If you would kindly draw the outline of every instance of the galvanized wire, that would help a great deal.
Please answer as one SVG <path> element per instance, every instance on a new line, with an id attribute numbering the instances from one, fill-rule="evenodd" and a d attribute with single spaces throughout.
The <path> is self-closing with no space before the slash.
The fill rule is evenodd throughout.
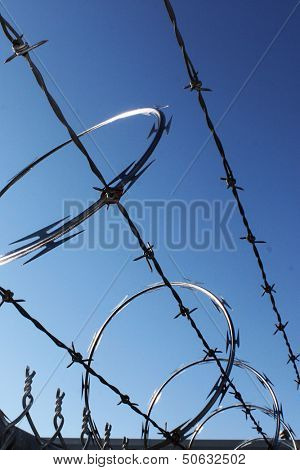
<path id="1" fill-rule="evenodd" d="M 118 207 L 130 227 L 131 231 L 138 241 L 139 244 L 144 253 L 145 258 L 151 261 L 164 284 L 169 288 L 179 307 L 179 315 L 187 319 L 195 333 L 202 343 L 205 349 L 203 350 L 206 358 L 213 358 L 222 374 L 222 378 L 220 387 L 228 390 L 228 386 L 232 389 L 235 397 L 242 405 L 246 411 L 248 410 L 246 402 L 231 379 L 227 374 L 218 356 L 221 352 L 216 348 L 211 348 L 204 336 L 199 329 L 191 316 L 192 311 L 184 305 L 181 298 L 164 273 L 155 256 L 153 249 L 151 247 L 151 255 L 149 255 L 149 247 L 147 247 L 134 223 L 131 219 L 125 207 L 119 202 Z M 265 441 L 269 449 L 271 447 L 270 443 L 262 429 L 250 410 L 249 412 L 249 416 L 257 431 Z"/>
<path id="2" fill-rule="evenodd" d="M 148 416 L 139 409 L 137 403 L 132 402 L 127 394 L 122 393 L 117 387 L 110 383 L 102 376 L 87 364 L 87 359 L 83 359 L 82 353 L 76 351 L 73 342 L 71 347 L 66 345 L 48 330 L 36 319 L 29 314 L 13 297 L 13 293 L 10 291 L 0 287 L 0 295 L 7 300 L 3 301 L 13 305 L 16 309 L 24 318 L 28 320 L 39 330 L 43 333 L 58 347 L 68 352 L 71 358 L 71 362 L 68 367 L 75 363 L 79 363 L 87 371 L 101 382 L 101 384 L 107 387 L 121 399 L 120 403 L 127 405 L 136 413 L 146 419 Z M 172 435 L 159 426 L 154 420 L 150 420 L 151 424 L 167 438 L 171 443 L 173 441 Z M 27 411 L 22 413 L 25 415 Z"/>
<path id="3" fill-rule="evenodd" d="M 216 384 L 224 396 L 230 386 L 234 397 L 238 400 L 253 423 L 256 430 L 266 443 L 268 448 L 272 447 L 261 427 L 252 414 L 247 404 L 222 365 L 218 356 L 220 352 L 217 348 L 212 349 L 197 326 L 191 315 L 194 311 L 186 307 L 176 290 L 164 273 L 154 254 L 152 245 L 144 243 L 135 225 L 124 207 L 120 202 L 120 198 L 150 165 L 145 166 L 146 161 L 152 153 L 164 130 L 169 131 L 170 121 L 166 126 L 163 114 L 160 119 L 158 129 L 154 128 L 149 132 L 157 134 L 149 148 L 139 161 L 126 173 L 127 169 L 108 184 L 82 144 L 78 136 L 66 120 L 61 110 L 49 91 L 41 73 L 31 59 L 29 51 L 46 41 L 42 41 L 35 46 L 29 46 L 8 22 L 0 14 L 0 22 L 5 35 L 12 44 L 14 53 L 8 60 L 21 55 L 26 59 L 39 85 L 58 119 L 68 131 L 71 139 L 87 159 L 91 170 L 105 186 L 101 189 L 103 201 L 98 201 L 94 206 L 116 204 L 128 224 L 130 229 L 138 241 L 144 254 L 136 259 L 145 258 L 151 268 L 152 264 L 166 286 L 171 292 L 179 307 L 179 312 L 175 317 L 182 316 L 186 318 L 204 346 L 205 360 L 210 359 L 216 363 L 222 374 L 220 384 Z M 67 346 L 27 312 L 20 304 L 21 300 L 15 300 L 11 291 L 0 288 L 0 294 L 2 298 L 0 306 L 4 303 L 11 303 L 23 317 L 30 321 L 34 326 L 49 337 L 56 346 L 68 352 L 72 361 L 68 368 L 75 362 L 80 364 L 86 371 L 120 397 L 120 403 L 125 404 L 151 424 L 163 435 L 167 443 L 171 443 L 181 448 L 185 448 L 178 438 L 177 430 L 170 432 L 162 428 L 146 414 L 140 411 L 137 404 L 132 402 L 129 397 L 107 381 L 90 366 L 80 353 L 76 351 L 73 342 L 71 348 Z M 217 145 L 222 156 L 227 178 L 227 183 L 231 185 L 234 193 L 236 193 L 236 188 L 231 170 L 228 163 L 221 143 L 214 129 L 201 94 L 202 85 L 186 51 L 182 37 L 178 30 L 175 18 L 175 30 L 177 39 L 183 51 L 184 58 L 191 82 L 190 87 L 197 90 L 199 94 L 199 101 L 206 114 L 207 121 L 214 136 Z M 46 446 L 54 441 L 58 437 L 63 445 L 62 437 L 60 433 L 63 423 L 63 418 L 61 414 L 61 403 L 63 396 L 58 395 L 54 426 L 56 431 Z M 82 442 L 87 445 L 89 432 L 86 425 L 89 418 L 89 410 L 85 410 L 82 434 Z M 247 238 L 256 250 L 254 237 L 247 224 L 248 233 Z M 272 296 L 272 286 L 269 285 L 265 276 L 265 292 Z M 278 312 L 278 322 L 277 329 L 285 334 L 284 328 L 282 329 L 281 317 Z M 109 441 L 110 427 L 106 430 L 105 443 Z M 169 1 L 165 1 L 169 13 L 173 11 Z M 109 185 L 119 180 L 117 186 L 113 188 Z M 297 360 L 290 349 L 292 362 Z M 89 217 L 91 211 L 89 207 L 86 212 Z M 26 413 L 27 419 L 31 420 L 30 415 Z M 42 159 L 49 155 L 54 152 L 49 152 Z M 123 187 L 128 184 L 125 192 Z M 270 293 L 266 286 L 270 287 Z M 20 179 L 18 174 L 16 180 Z"/>
<path id="4" fill-rule="evenodd" d="M 26 52 L 30 46 L 22 40 L 22 35 L 18 34 L 14 28 L 10 25 L 8 21 L 4 19 L 2 15 L 0 15 L 0 22 L 3 30 L 6 36 L 11 43 L 16 56 L 21 55 L 26 59 L 34 75 L 37 82 L 44 93 L 52 109 L 59 120 L 67 130 L 72 140 L 88 161 L 91 170 L 97 177 L 101 181 L 104 186 L 106 186 L 106 182 L 102 174 L 90 156 L 88 152 L 69 123 L 64 116 L 59 106 L 49 91 L 41 73 L 32 60 L 28 52 Z"/>
<path id="5" fill-rule="evenodd" d="M 223 180 L 227 182 L 227 188 L 230 188 L 237 203 L 238 209 L 242 219 L 243 224 L 246 230 L 246 236 L 241 238 L 247 240 L 250 244 L 258 265 L 263 281 L 263 294 L 268 295 L 277 320 L 275 334 L 279 331 L 282 335 L 288 351 L 288 363 L 292 364 L 296 377 L 297 390 L 300 386 L 300 375 L 297 363 L 300 355 L 295 354 L 293 350 L 289 339 L 285 330 L 288 322 L 285 323 L 278 309 L 274 294 L 275 293 L 274 286 L 268 279 L 262 258 L 257 247 L 257 243 L 265 243 L 255 238 L 238 192 L 241 188 L 236 185 L 236 181 L 232 169 L 226 156 L 225 151 L 220 138 L 210 117 L 207 106 L 201 92 L 209 90 L 203 88 L 201 80 L 198 78 L 198 74 L 187 52 L 184 40 L 179 30 L 175 13 L 170 0 L 163 0 L 170 19 L 173 25 L 177 42 L 182 51 L 185 64 L 190 81 L 189 88 L 197 93 L 199 103 L 205 116 L 206 122 L 215 142 L 221 157 L 226 176 Z"/>

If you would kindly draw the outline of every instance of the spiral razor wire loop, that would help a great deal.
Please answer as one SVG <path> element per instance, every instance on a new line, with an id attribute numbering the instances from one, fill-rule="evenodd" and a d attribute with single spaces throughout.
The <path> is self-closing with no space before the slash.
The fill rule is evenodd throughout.
<path id="1" fill-rule="evenodd" d="M 281 421 L 281 413 L 278 401 L 274 391 L 268 378 L 261 374 L 242 360 L 234 360 L 232 365 L 239 368 L 249 371 L 261 384 L 269 393 L 273 402 L 273 409 L 272 414 L 276 422 L 275 432 L 272 444 L 272 448 L 276 448 L 278 444 Z M 176 369 L 172 374 L 152 395 L 148 409 L 148 417 L 150 417 L 154 407 L 166 387 L 178 377 L 178 376 L 192 368 L 208 364 L 214 362 L 210 359 L 203 359 L 205 360 L 195 361 Z M 195 419 L 189 421 L 188 425 L 185 429 L 185 433 L 191 430 L 195 424 L 200 422 L 192 433 L 192 442 L 198 434 L 206 423 L 209 420 L 217 414 L 223 409 L 220 405 L 228 389 L 228 385 L 221 396 L 218 408 L 204 419 L 212 406 L 206 407 L 205 411 L 198 414 Z M 237 407 L 242 409 L 247 419 L 251 415 L 251 411 L 256 408 L 254 405 L 237 403 L 237 404 L 231 406 L 232 409 Z M 146 422 L 144 435 L 145 447 L 147 447 L 147 443 L 149 431 L 149 424 Z M 220 361 L 230 363 L 231 359 L 220 358 Z M 217 388 L 219 381 L 218 380 L 209 395 Z M 181 424 L 177 429 L 181 429 Z M 188 446 L 191 447 L 191 442 Z"/>
<path id="2" fill-rule="evenodd" d="M 230 317 L 223 302 L 208 290 L 191 283 L 170 282 L 156 258 L 153 245 L 144 242 L 136 226 L 120 201 L 123 196 L 153 163 L 148 161 L 161 138 L 165 130 L 168 134 L 172 118 L 167 123 L 163 112 L 158 108 L 142 108 L 122 113 L 77 134 L 66 120 L 59 106 L 47 88 L 44 78 L 30 57 L 30 51 L 44 44 L 45 40 L 30 46 L 0 14 L 0 22 L 5 35 L 12 44 L 14 53 L 7 62 L 21 55 L 28 63 L 38 84 L 44 93 L 56 116 L 69 133 L 70 139 L 64 142 L 32 162 L 14 177 L 0 192 L 0 197 L 30 171 L 56 152 L 72 142 L 76 145 L 88 162 L 91 171 L 101 181 L 103 188 L 94 188 L 100 192 L 100 198 L 79 215 L 68 221 L 61 220 L 50 225 L 19 240 L 20 242 L 34 238 L 39 238 L 0 257 L 0 264 L 5 264 L 42 248 L 30 261 L 57 247 L 80 232 L 71 235 L 63 239 L 61 237 L 75 228 L 88 218 L 105 206 L 116 205 L 133 234 L 138 240 L 142 253 L 135 261 L 144 258 L 152 271 L 153 267 L 163 282 L 136 294 L 118 306 L 97 333 L 92 343 L 88 359 L 83 356 L 72 344 L 70 348 L 48 330 L 20 304 L 23 300 L 15 300 L 13 292 L 0 287 L 1 306 L 6 303 L 11 305 L 36 328 L 44 334 L 58 347 L 66 351 L 72 360 L 68 368 L 77 362 L 85 371 L 85 377 L 82 385 L 85 401 L 82 423 L 81 442 L 82 448 L 87 449 L 91 441 L 99 448 L 107 449 L 111 447 L 111 425 L 106 424 L 103 440 L 100 436 L 96 425 L 92 417 L 89 403 L 90 389 L 90 377 L 94 377 L 103 385 L 111 390 L 120 400 L 118 405 L 124 405 L 143 418 L 145 423 L 143 433 L 145 448 L 147 448 L 150 424 L 160 433 L 164 440 L 157 445 L 159 449 L 171 444 L 182 449 L 187 448 L 183 442 L 189 434 L 207 414 L 218 398 L 223 399 L 229 389 L 238 402 L 237 406 L 243 410 L 268 448 L 275 448 L 278 442 L 278 407 L 275 406 L 274 417 L 277 421 L 274 439 L 270 442 L 262 428 L 252 413 L 253 407 L 246 402 L 229 376 L 234 362 L 236 346 L 239 342 Z M 216 364 L 221 374 L 218 380 L 210 393 L 211 397 L 209 401 L 197 414 L 194 418 L 169 431 L 151 418 L 151 409 L 146 412 L 141 411 L 138 405 L 127 394 L 122 392 L 91 367 L 91 363 L 103 332 L 114 316 L 133 300 L 147 292 L 162 288 L 167 287 L 177 304 L 179 312 L 174 318 L 181 316 L 187 320 L 204 347 L 204 358 L 199 362 Z M 114 122 L 137 115 L 150 115 L 155 118 L 157 127 L 153 126 L 148 137 L 154 136 L 147 149 L 136 162 L 132 163 L 108 183 L 88 153 L 80 139 L 84 135 Z M 218 309 L 225 317 L 228 326 L 227 345 L 230 349 L 228 359 L 219 358 L 220 351 L 210 346 L 191 315 L 196 310 L 186 307 L 176 289 L 179 287 L 199 290 L 210 298 Z M 5 435 L 26 416 L 36 439 L 41 448 L 48 448 L 58 440 L 63 448 L 67 447 L 61 433 L 64 423 L 62 412 L 62 402 L 65 394 L 57 390 L 54 423 L 55 432 L 47 442 L 42 441 L 29 413 L 33 400 L 31 392 L 32 381 L 35 374 L 27 368 L 23 400 L 23 412 L 13 421 L 6 426 Z M 203 86 L 189 58 L 175 19 L 175 32 L 182 49 L 190 80 L 189 87 L 191 91 L 196 90 L 201 98 L 201 91 L 211 91 Z M 222 154 L 228 187 L 235 193 L 238 188 L 225 155 Z M 247 240 L 256 248 L 257 241 L 247 225 Z M 265 277 L 264 293 L 269 294 L 273 299 L 274 286 L 269 285 Z M 279 313 L 277 330 L 285 333 Z M 213 134 L 220 151 L 222 147 L 212 125 Z M 290 361 L 294 364 L 297 359 L 290 348 Z M 165 1 L 169 14 L 173 12 L 169 1 Z M 124 438 L 122 446 L 128 448 L 128 439 Z M 7 448 L 7 438 L 3 448 Z M 60 222 L 64 223 L 55 229 Z M 227 364 L 224 369 L 222 362 Z M 264 382 L 269 382 L 264 376 Z"/>
<path id="3" fill-rule="evenodd" d="M 180 439 L 183 440 L 185 435 L 211 408 L 220 395 L 226 393 L 229 387 L 233 390 L 234 396 L 242 405 L 244 409 L 248 411 L 249 417 L 258 433 L 262 436 L 268 447 L 273 446 L 268 440 L 266 435 L 253 415 L 248 409 L 245 401 L 235 385 L 230 378 L 230 374 L 234 359 L 235 354 L 236 340 L 233 324 L 229 314 L 224 305 L 214 294 L 200 286 L 191 283 L 173 282 L 171 286 L 173 290 L 175 286 L 190 289 L 195 289 L 207 295 L 224 315 L 228 325 L 230 352 L 230 357 L 226 370 L 222 365 L 221 361 L 217 356 L 217 349 L 212 349 L 207 342 L 193 320 L 192 327 L 196 332 L 206 349 L 206 354 L 203 361 L 214 361 L 217 365 L 221 372 L 221 375 L 212 391 L 213 395 L 207 405 L 199 412 L 195 418 L 187 423 L 183 423 L 180 427 Z M 127 299 L 116 307 L 95 335 L 89 349 L 89 356 L 88 363 L 90 366 L 105 330 L 114 318 L 121 312 L 133 301 L 146 293 L 169 286 L 165 284 L 157 284 L 137 293 L 133 296 Z M 90 386 L 85 386 L 85 406 L 90 409 L 89 401 L 90 393 Z M 144 437 L 148 434 L 149 414 L 146 421 Z M 87 369 L 84 384 L 89 384 L 89 373 Z M 169 433 L 173 438 L 173 442 L 177 440 L 178 430 L 176 437 L 173 432 Z M 168 437 L 163 445 L 167 445 L 170 441 Z M 190 314 L 185 317 L 191 322 Z M 92 423 L 90 423 L 91 431 L 93 428 Z"/>

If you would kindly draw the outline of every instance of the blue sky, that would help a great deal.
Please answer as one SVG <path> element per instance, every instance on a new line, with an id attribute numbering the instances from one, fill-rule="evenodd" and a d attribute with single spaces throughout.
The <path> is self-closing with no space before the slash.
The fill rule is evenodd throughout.
<path id="1" fill-rule="evenodd" d="M 299 398 L 283 341 L 279 335 L 273 336 L 275 319 L 267 298 L 261 298 L 260 275 L 249 246 L 238 238 L 245 234 L 236 209 L 228 224 L 235 248 L 216 249 L 213 227 L 216 204 L 224 208 L 233 198 L 220 179 L 224 170 L 212 140 L 206 143 L 209 135 L 195 95 L 183 89 L 188 80 L 170 22 L 161 1 L 118 0 L 47 2 L 10 0 L 2 3 L 1 12 L 7 19 L 9 13 L 30 43 L 46 38 L 50 41 L 32 55 L 73 128 L 78 132 L 122 111 L 139 107 L 168 104 L 167 117 L 173 116 L 171 132 L 163 137 L 154 154 L 156 161 L 126 196 L 127 201 L 164 201 L 164 205 L 175 199 L 188 205 L 195 201 L 203 201 L 211 209 L 209 221 L 199 218 L 196 227 L 200 239 L 208 228 L 211 242 L 207 248 L 195 250 L 188 244 L 177 251 L 166 244 L 166 213 L 162 211 L 158 221 L 157 256 L 170 280 L 181 280 L 185 277 L 204 282 L 205 287 L 226 298 L 233 307 L 232 318 L 241 335 L 241 346 L 238 355 L 269 376 L 283 405 L 285 417 L 299 436 Z M 218 130 L 238 181 L 245 189 L 242 198 L 255 234 L 268 243 L 260 248 L 270 279 L 276 283 L 278 305 L 284 319 L 289 320 L 288 335 L 295 351 L 299 352 L 299 251 L 297 242 L 299 231 L 299 152 L 297 141 L 299 130 L 299 89 L 300 71 L 298 59 L 299 8 L 294 13 L 257 68 L 257 64 L 295 6 L 295 1 L 172 1 L 191 57 L 205 86 L 212 88 L 214 92 L 204 96 L 215 123 L 226 113 Z M 25 267 L 20 260 L 1 267 L 1 285 L 14 291 L 17 298 L 25 298 L 28 311 L 69 345 L 76 337 L 76 348 L 85 352 L 94 333 L 112 310 L 127 294 L 131 294 L 160 279 L 149 271 L 145 262 L 132 263 L 141 251 L 121 246 L 110 249 L 88 243 L 93 232 L 95 239 L 116 224 L 121 237 L 127 227 L 111 208 L 107 213 L 95 214 L 94 224 L 88 223 L 79 248 L 61 247 Z M 202 357 L 202 349 L 183 319 L 172 321 L 176 304 L 165 294 L 146 297 L 112 324 L 97 353 L 93 366 L 145 408 L 153 391 L 179 365 Z M 64 354 L 6 305 L 1 311 L 1 373 L 9 386 L 0 390 L 1 407 L 12 420 L 20 412 L 24 370 L 27 364 L 37 371 L 32 393 L 38 397 L 32 414 L 42 435 L 51 435 L 56 387 L 65 390 L 65 436 L 79 436 L 82 404 L 80 399 L 81 371 L 77 365 L 67 370 L 68 357 L 58 366 Z M 64 216 L 63 201 L 76 201 L 84 206 L 98 197 L 93 188 L 98 183 L 75 146 L 69 146 L 28 175 L 0 200 L 3 228 L 0 238 L 1 253 L 6 252 L 9 243 Z M 1 187 L 27 163 L 69 137 L 54 115 L 24 60 L 20 58 L 1 66 L 1 95 L 0 112 L 2 144 Z M 143 151 L 152 122 L 150 118 L 135 118 L 99 131 L 83 141 L 107 179 L 126 166 Z M 217 374 L 213 367 L 185 374 L 162 399 L 157 409 L 157 420 L 175 425 L 191 416 L 202 404 Z M 100 431 L 110 419 L 114 436 L 139 436 L 141 421 L 123 408 L 116 406 L 117 398 L 94 382 L 91 405 Z M 211 422 L 202 437 L 250 437 L 256 435 L 241 413 L 234 412 Z M 224 351 L 224 338 L 212 326 L 211 317 L 226 335 L 226 327 L 208 303 L 198 309 L 199 323 L 213 343 Z M 266 404 L 265 397 L 252 385 L 247 375 L 234 371 L 233 375 L 239 388 L 255 403 Z M 151 241 L 151 220 L 145 216 L 138 220 L 147 241 Z M 11 54 L 10 43 L 1 35 L 1 62 Z M 273 426 L 262 415 L 257 417 L 272 432 Z M 180 218 L 174 218 L 174 236 L 179 232 Z M 193 160 L 194 164 L 178 186 L 182 176 Z M 195 304 L 195 297 L 187 297 L 187 302 Z"/>

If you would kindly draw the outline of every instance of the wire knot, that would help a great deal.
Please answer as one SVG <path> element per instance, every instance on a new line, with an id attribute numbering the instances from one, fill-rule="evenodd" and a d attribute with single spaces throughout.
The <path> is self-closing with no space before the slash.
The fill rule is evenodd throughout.
<path id="1" fill-rule="evenodd" d="M 194 312 L 198 308 L 189 309 L 189 308 L 182 305 L 181 307 L 180 305 L 180 310 L 178 314 L 176 315 L 175 315 L 174 319 L 175 319 L 181 316 L 185 317 L 189 317 L 190 314 Z"/>
<path id="2" fill-rule="evenodd" d="M 274 335 L 279 331 L 284 331 L 288 323 L 287 321 L 284 325 L 282 322 L 277 323 L 279 324 L 275 324 L 276 329 L 274 333 L 272 334 Z"/>
<path id="3" fill-rule="evenodd" d="M 83 359 L 83 357 L 81 353 L 80 352 L 76 352 L 73 341 L 72 344 L 72 350 L 70 351 L 69 352 L 72 358 L 72 359 L 71 363 L 66 367 L 69 368 L 73 365 L 73 364 L 77 362 L 78 363 L 85 363 L 89 361 L 89 359 Z"/>
<path id="4" fill-rule="evenodd" d="M 230 176 L 226 176 L 228 177 L 221 177 L 220 179 L 224 181 L 226 181 L 227 185 L 227 189 L 231 188 L 235 188 L 237 190 L 245 190 L 241 187 L 236 185 L 237 182 L 235 178 Z"/>
<path id="5" fill-rule="evenodd" d="M 261 285 L 261 286 L 263 290 L 262 296 L 263 296 L 267 293 L 269 294 L 274 292 L 275 294 L 276 292 L 275 288 L 274 290 L 275 283 L 271 285 L 267 283 L 265 285 Z"/>
<path id="6" fill-rule="evenodd" d="M 137 261 L 142 259 L 145 258 L 149 267 L 152 273 L 153 270 L 152 267 L 149 261 L 154 259 L 154 253 L 153 249 L 154 245 L 152 245 L 148 242 L 146 247 L 144 249 L 144 254 L 134 259 L 134 261 Z"/>
<path id="7" fill-rule="evenodd" d="M 262 428 L 259 423 L 259 421 L 256 426 L 255 426 L 251 428 L 257 430 L 258 433 L 263 434 L 264 434 Z"/>
<path id="8" fill-rule="evenodd" d="M 29 45 L 28 43 L 23 41 L 22 37 L 24 36 L 22 35 L 12 41 L 12 48 L 16 55 L 24 55 L 27 51 L 29 49 Z"/>
<path id="9" fill-rule="evenodd" d="M 3 293 L 1 293 L 3 303 L 4 302 L 11 303 L 14 299 L 13 300 L 14 296 L 14 292 L 13 292 L 9 290 L 4 290 L 3 288 Z"/>
<path id="10" fill-rule="evenodd" d="M 203 360 L 205 361 L 208 358 L 215 358 L 215 357 L 218 353 L 222 353 L 223 352 L 217 349 L 218 348 L 213 349 L 209 348 L 208 350 L 204 350 L 202 351 L 206 354 Z"/>
<path id="11" fill-rule="evenodd" d="M 254 244 L 263 243 L 267 243 L 264 241 L 260 240 L 256 240 L 256 238 L 250 231 L 247 235 L 247 236 L 240 237 L 241 240 L 246 240 L 250 243 L 254 245 Z"/>
<path id="12" fill-rule="evenodd" d="M 292 352 L 292 354 L 289 354 L 289 359 L 287 363 L 288 364 L 289 362 L 293 362 L 294 363 L 299 362 L 299 358 L 300 354 L 296 355 L 295 356 Z"/>
<path id="13" fill-rule="evenodd" d="M 185 86 L 184 89 L 190 89 L 191 92 L 195 90 L 199 92 L 205 91 L 209 91 L 209 92 L 213 91 L 209 88 L 206 88 L 202 86 L 203 84 L 201 80 L 199 80 L 197 75 L 195 75 L 188 85 Z"/>
<path id="14" fill-rule="evenodd" d="M 24 42 L 23 38 L 22 40 L 23 36 L 22 34 L 15 39 L 12 40 L 12 48 L 14 52 L 14 54 L 7 58 L 5 62 L 6 63 L 10 62 L 10 61 L 19 56 L 23 56 L 25 55 L 34 49 L 46 43 L 48 41 L 46 40 L 42 40 L 31 46 L 26 42 Z"/>
<path id="15" fill-rule="evenodd" d="M 121 395 L 121 399 L 119 403 L 116 405 L 125 404 L 130 404 L 130 397 L 127 395 Z M 137 403 L 131 403 L 131 405 L 139 406 L 138 405 Z"/>

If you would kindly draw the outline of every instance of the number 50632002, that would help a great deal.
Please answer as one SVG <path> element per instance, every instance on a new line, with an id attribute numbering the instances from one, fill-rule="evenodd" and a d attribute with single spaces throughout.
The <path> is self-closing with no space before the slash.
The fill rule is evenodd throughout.
<path id="1" fill-rule="evenodd" d="M 226 453 L 222 454 L 221 453 L 215 454 L 200 454 L 193 453 L 189 454 L 183 454 L 182 459 L 182 464 L 211 464 L 218 465 L 234 464 L 241 465 L 245 464 L 245 454 L 230 454 Z"/>

